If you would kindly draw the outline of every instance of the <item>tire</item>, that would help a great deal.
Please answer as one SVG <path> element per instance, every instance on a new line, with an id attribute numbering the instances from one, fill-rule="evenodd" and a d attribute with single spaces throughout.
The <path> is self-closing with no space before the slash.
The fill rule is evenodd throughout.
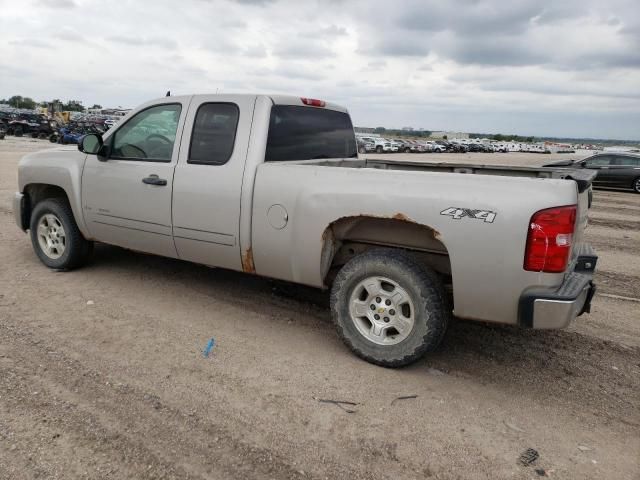
<path id="1" fill-rule="evenodd" d="M 373 364 L 393 368 L 405 366 L 418 360 L 426 353 L 434 350 L 441 342 L 452 314 L 442 283 L 434 271 L 420 264 L 404 251 L 392 249 L 372 249 L 350 260 L 340 271 L 334 281 L 331 292 L 331 307 L 332 317 L 338 333 L 347 346 L 359 357 Z M 371 282 L 366 288 L 362 285 Z M 374 318 L 377 313 L 378 321 Z"/>
<path id="2" fill-rule="evenodd" d="M 22 137 L 23 135 L 23 128 L 18 126 L 14 128 L 14 136 L 18 137 Z"/>
<path id="3" fill-rule="evenodd" d="M 382 153 L 383 151 L 383 147 L 381 146 L 377 146 L 376 148 L 376 152 L 378 153 Z"/>
<path id="4" fill-rule="evenodd" d="M 366 152 L 365 148 L 364 147 L 360 147 L 358 150 L 359 153 L 361 154 L 365 154 Z"/>
<path id="5" fill-rule="evenodd" d="M 640 194 L 640 176 L 633 181 L 632 187 L 635 193 L 636 193 Z"/>
<path id="6" fill-rule="evenodd" d="M 407 147 L 406 149 L 405 147 L 404 153 L 411 153 L 411 148 Z"/>
<path id="7" fill-rule="evenodd" d="M 93 242 L 87 241 L 79 230 L 68 202 L 64 199 L 58 198 L 49 198 L 38 203 L 32 211 L 30 225 L 30 234 L 33 248 L 38 257 L 47 267 L 59 270 L 69 270 L 80 267 L 88 261 L 93 251 Z M 47 250 L 47 245 L 53 247 Z"/>

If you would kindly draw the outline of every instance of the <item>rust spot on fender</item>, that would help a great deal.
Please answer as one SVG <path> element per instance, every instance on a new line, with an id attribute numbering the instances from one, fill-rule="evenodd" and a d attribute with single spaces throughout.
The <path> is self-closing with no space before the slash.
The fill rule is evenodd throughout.
<path id="1" fill-rule="evenodd" d="M 391 218 L 402 221 L 416 223 L 414 220 L 402 213 L 399 212 L 394 215 Z"/>
<path id="2" fill-rule="evenodd" d="M 249 247 L 244 253 L 241 260 L 242 264 L 242 268 L 245 273 L 255 274 L 256 272 L 253 258 L 252 247 Z"/>

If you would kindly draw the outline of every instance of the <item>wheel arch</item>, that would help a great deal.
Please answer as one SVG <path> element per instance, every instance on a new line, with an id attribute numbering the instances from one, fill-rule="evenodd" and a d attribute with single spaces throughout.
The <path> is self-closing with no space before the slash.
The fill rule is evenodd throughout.
<path id="1" fill-rule="evenodd" d="M 31 219 L 31 214 L 35 206 L 40 202 L 48 198 L 62 198 L 71 204 L 69 196 L 65 190 L 65 189 L 57 185 L 42 183 L 31 183 L 24 186 L 23 191 L 26 200 L 24 206 L 25 210 L 23 213 L 23 222 L 26 222 L 26 227 L 28 230 Z"/>
<path id="2" fill-rule="evenodd" d="M 330 285 L 338 269 L 355 256 L 371 249 L 382 247 L 395 248 L 412 252 L 421 263 L 428 266 L 444 277 L 451 279 L 451 264 L 448 250 L 440 233 L 433 227 L 416 222 L 400 212 L 390 217 L 381 217 L 369 215 L 347 216 L 334 221 L 327 226 L 322 235 L 321 274 L 325 285 Z"/>

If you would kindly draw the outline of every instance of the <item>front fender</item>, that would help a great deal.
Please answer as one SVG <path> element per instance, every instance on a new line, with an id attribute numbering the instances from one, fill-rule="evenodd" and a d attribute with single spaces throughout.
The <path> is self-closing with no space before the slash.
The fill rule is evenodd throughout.
<path id="1" fill-rule="evenodd" d="M 85 237 L 89 238 L 83 215 L 81 195 L 81 186 L 82 174 L 86 158 L 86 154 L 79 152 L 75 146 L 37 152 L 27 155 L 20 160 L 18 170 L 18 183 L 19 191 L 23 193 L 34 185 L 49 185 L 59 187 L 65 192 L 79 229 Z"/>

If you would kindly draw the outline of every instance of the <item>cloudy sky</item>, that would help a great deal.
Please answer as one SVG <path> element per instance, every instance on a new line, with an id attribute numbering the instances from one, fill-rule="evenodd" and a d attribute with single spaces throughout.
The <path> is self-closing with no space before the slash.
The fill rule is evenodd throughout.
<path id="1" fill-rule="evenodd" d="M 117 0 L 0 0 L 0 98 L 18 94 L 36 99 L 81 99 L 85 105 L 133 106 L 171 90 L 173 94 L 221 92 L 286 93 L 325 99 L 348 106 L 357 126 L 412 127 L 439 130 L 630 139 L 640 139 L 640 2 L 636 0 L 405 0 L 387 1 L 365 0 Z"/>

